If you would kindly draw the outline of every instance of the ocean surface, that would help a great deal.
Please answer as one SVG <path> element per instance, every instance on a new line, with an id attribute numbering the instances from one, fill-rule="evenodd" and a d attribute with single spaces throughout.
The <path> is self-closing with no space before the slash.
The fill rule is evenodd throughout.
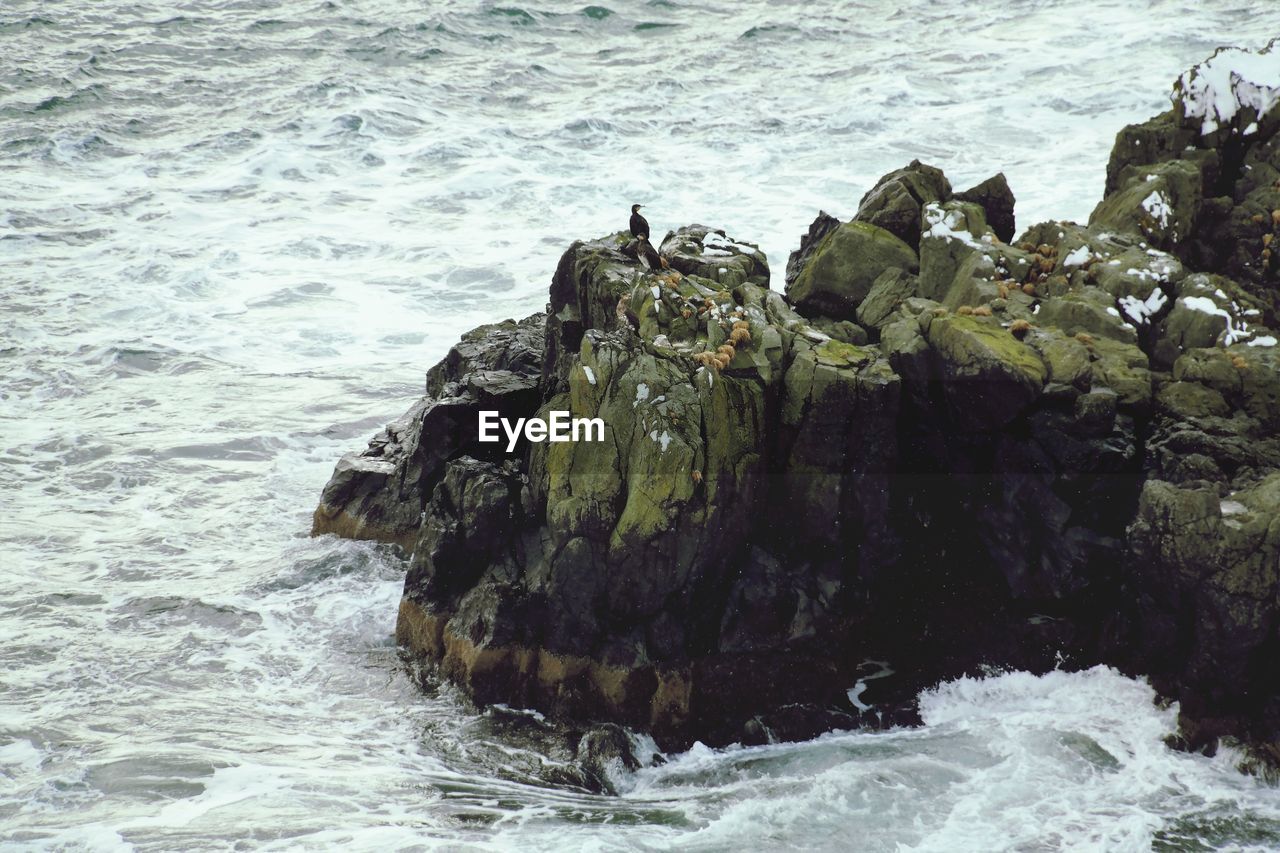
<path id="1" fill-rule="evenodd" d="M 1020 226 L 1051 217 L 1084 220 L 1099 197 L 1113 133 L 1164 108 L 1174 77 L 1222 43 L 1256 47 L 1280 31 L 1280 6 L 1270 0 L 969 0 L 802 4 L 742 0 L 552 3 L 379 0 L 158 2 L 9 0 L 0 5 L 0 848 L 92 850 L 316 849 L 405 850 L 1269 850 L 1280 848 L 1280 791 L 1235 773 L 1229 751 L 1210 759 L 1164 749 L 1177 709 L 1156 707 L 1150 687 L 1106 669 L 956 680 L 922 696 L 925 727 L 884 733 L 834 733 L 806 743 L 691 751 L 617 780 L 620 796 L 599 796 L 554 781 L 567 750 L 536 715 L 473 707 L 446 685 L 422 693 L 400 665 L 392 634 L 403 569 L 387 548 L 308 535 L 311 512 L 336 460 L 414 402 L 427 369 L 470 326 L 540 310 L 557 258 L 570 241 L 625 229 L 630 203 L 643 203 L 655 232 L 698 221 L 762 245 L 778 272 L 819 208 L 847 218 L 878 175 L 918 157 L 942 167 L 960 189 L 1003 169 L 1017 194 Z"/>

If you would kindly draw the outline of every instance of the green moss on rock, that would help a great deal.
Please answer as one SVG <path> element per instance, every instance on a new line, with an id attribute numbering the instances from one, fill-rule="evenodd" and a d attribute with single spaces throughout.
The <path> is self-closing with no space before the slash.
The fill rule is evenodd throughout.
<path id="1" fill-rule="evenodd" d="M 877 277 L 891 266 L 914 272 L 918 267 L 917 256 L 909 245 L 883 228 L 864 222 L 855 221 L 843 224 L 823 240 L 787 290 L 787 295 L 802 313 L 824 315 L 839 319 L 853 320 L 860 302 L 866 297 Z"/>

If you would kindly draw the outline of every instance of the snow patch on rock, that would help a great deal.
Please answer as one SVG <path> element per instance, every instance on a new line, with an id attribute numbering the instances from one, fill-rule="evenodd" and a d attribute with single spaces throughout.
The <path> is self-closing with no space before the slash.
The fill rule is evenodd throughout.
<path id="1" fill-rule="evenodd" d="M 1178 79 L 1175 90 L 1182 103 L 1185 117 L 1201 119 L 1200 135 L 1207 135 L 1232 122 L 1242 110 L 1251 110 L 1255 118 L 1261 118 L 1280 102 L 1280 51 L 1271 51 L 1269 46 L 1255 53 L 1241 48 L 1222 48 L 1207 60 L 1184 73 Z M 1245 133 L 1257 132 L 1254 121 Z"/>

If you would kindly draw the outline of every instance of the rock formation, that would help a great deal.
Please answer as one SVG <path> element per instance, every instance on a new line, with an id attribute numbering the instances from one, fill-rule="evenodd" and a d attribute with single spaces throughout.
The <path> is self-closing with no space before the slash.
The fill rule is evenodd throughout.
<path id="1" fill-rule="evenodd" d="M 471 331 L 428 375 L 425 398 L 360 452 L 343 457 L 323 494 L 313 531 L 398 543 L 410 557 L 396 635 L 410 655 L 435 667 L 477 700 L 536 708 L 562 719 L 616 723 L 651 732 L 664 747 L 810 736 L 827 728 L 909 721 L 919 688 L 987 664 L 1041 670 L 1106 662 L 1146 675 L 1183 709 L 1179 746 L 1207 750 L 1228 734 L 1273 757 L 1280 748 L 1280 437 L 1280 359 L 1275 332 L 1280 295 L 1270 250 L 1280 224 L 1280 71 L 1258 80 L 1273 55 L 1222 51 L 1178 80 L 1170 112 L 1118 133 L 1102 199 L 1086 225 L 1047 221 L 1014 236 L 1013 196 L 1001 174 L 957 194 L 939 169 L 915 162 L 880 179 L 847 223 L 821 213 L 788 263 L 785 295 L 769 288 L 770 268 L 758 248 L 701 225 L 670 232 L 658 248 L 667 265 L 640 262 L 625 233 L 571 245 L 554 273 L 547 313 Z M 480 409 L 522 419 L 559 411 L 604 420 L 605 440 L 506 446 L 476 440 Z"/>

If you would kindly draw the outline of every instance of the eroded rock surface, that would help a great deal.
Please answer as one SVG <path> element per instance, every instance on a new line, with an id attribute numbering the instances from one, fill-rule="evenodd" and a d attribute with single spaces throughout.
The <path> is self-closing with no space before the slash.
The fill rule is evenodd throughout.
<path id="1" fill-rule="evenodd" d="M 1280 741 L 1280 448 L 1280 375 L 1272 239 L 1280 230 L 1280 152 L 1276 101 L 1236 86 L 1237 110 L 1204 87 L 1222 84 L 1228 52 L 1179 80 L 1171 112 L 1118 133 L 1103 198 L 1088 223 L 1044 222 L 1014 237 L 1013 195 L 1001 174 L 957 194 L 940 170 L 917 161 L 882 178 L 846 223 L 821 213 L 788 263 L 786 296 L 770 289 L 770 266 L 756 247 L 699 224 L 675 230 L 658 248 L 667 266 L 639 257 L 623 234 L 572 244 L 554 272 L 547 315 L 475 329 L 428 375 L 427 396 L 360 453 L 342 458 L 316 512 L 315 531 L 399 542 L 411 556 L 396 634 L 404 647 L 480 700 L 536 708 L 564 719 L 611 722 L 651 732 L 665 746 L 808 736 L 828 728 L 910 721 L 917 689 L 987 664 L 1032 669 L 1109 662 L 1153 677 L 1163 693 L 1183 703 L 1183 745 L 1207 749 L 1228 733 L 1266 752 Z M 605 422 L 604 441 L 520 445 L 514 453 L 474 441 L 481 407 L 519 418 L 561 410 Z M 612 730 L 581 747 L 602 767 L 622 753 Z M 897 675 L 868 678 L 884 659 Z"/>

